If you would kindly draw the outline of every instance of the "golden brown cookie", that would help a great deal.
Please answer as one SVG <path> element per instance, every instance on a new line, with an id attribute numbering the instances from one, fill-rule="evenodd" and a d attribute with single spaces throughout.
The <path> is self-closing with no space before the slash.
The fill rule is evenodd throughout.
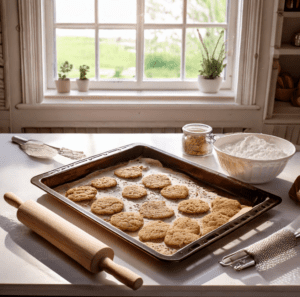
<path id="1" fill-rule="evenodd" d="M 187 232 L 193 233 L 198 235 L 200 232 L 200 227 L 197 221 L 193 219 L 186 217 L 182 217 L 175 220 L 172 227 L 175 229 L 182 229 Z"/>
<path id="2" fill-rule="evenodd" d="M 176 248 L 181 248 L 186 245 L 200 238 L 201 237 L 197 235 L 186 231 L 181 229 L 170 228 L 167 232 L 167 233 L 164 240 L 165 244 L 168 246 Z"/>
<path id="3" fill-rule="evenodd" d="M 111 218 L 111 224 L 124 231 L 136 231 L 142 227 L 144 223 L 144 221 L 142 215 L 138 213 L 134 212 L 120 212 L 122 213 L 114 214 Z"/>
<path id="4" fill-rule="evenodd" d="M 202 218 L 202 226 L 201 231 L 202 235 L 204 235 L 216 229 L 229 221 L 229 217 L 221 213 L 217 212 L 213 212 L 209 214 Z"/>
<path id="5" fill-rule="evenodd" d="M 68 190 L 65 195 L 65 196 L 71 200 L 76 202 L 78 201 L 91 200 L 95 198 L 97 194 L 97 190 L 93 187 L 89 186 L 79 186 L 81 187 L 76 187 Z"/>
<path id="6" fill-rule="evenodd" d="M 187 200 L 181 201 L 178 205 L 178 210 L 184 213 L 191 214 L 199 214 L 208 212 L 210 208 L 209 207 L 208 203 L 202 200 L 198 199 L 189 199 Z"/>
<path id="7" fill-rule="evenodd" d="M 143 166 L 131 166 L 133 167 L 129 167 L 125 168 L 123 167 L 116 170 L 114 172 L 115 175 L 121 178 L 125 178 L 130 179 L 136 178 L 142 176 L 142 172 Z"/>
<path id="8" fill-rule="evenodd" d="M 172 217 L 174 215 L 174 211 L 166 206 L 166 205 L 165 201 L 151 201 L 143 203 L 139 211 L 143 217 L 151 219 L 160 219 Z"/>
<path id="9" fill-rule="evenodd" d="M 131 185 L 124 187 L 124 188 L 122 192 L 122 196 L 126 198 L 134 199 L 138 199 L 143 197 L 147 195 L 147 192 L 145 188 L 139 185 Z"/>
<path id="10" fill-rule="evenodd" d="M 214 212 L 220 212 L 229 217 L 232 217 L 242 209 L 241 205 L 238 201 L 231 199 L 220 197 L 218 197 L 214 199 L 211 204 L 212 210 Z"/>
<path id="11" fill-rule="evenodd" d="M 91 206 L 91 211 L 96 214 L 107 215 L 111 215 L 119 212 L 123 210 L 124 204 L 121 200 L 114 197 L 104 197 L 97 199 Z"/>
<path id="12" fill-rule="evenodd" d="M 144 226 L 139 232 L 138 234 L 141 241 L 149 241 L 153 240 L 162 239 L 164 238 L 170 226 L 171 225 L 162 221 L 153 221 Z"/>
<path id="13" fill-rule="evenodd" d="M 142 183 L 147 187 L 153 189 L 160 189 L 165 187 L 171 185 L 171 181 L 167 175 L 161 174 L 151 174 L 142 179 Z"/>
<path id="14" fill-rule="evenodd" d="M 98 189 L 103 189 L 113 187 L 117 185 L 117 181 L 114 178 L 110 177 L 101 177 L 103 178 L 96 179 L 91 181 L 91 186 L 92 186 Z"/>
<path id="15" fill-rule="evenodd" d="M 164 187 L 160 192 L 163 197 L 171 199 L 182 199 L 186 198 L 189 194 L 189 192 L 188 188 L 184 185 L 169 185 L 171 186 Z"/>

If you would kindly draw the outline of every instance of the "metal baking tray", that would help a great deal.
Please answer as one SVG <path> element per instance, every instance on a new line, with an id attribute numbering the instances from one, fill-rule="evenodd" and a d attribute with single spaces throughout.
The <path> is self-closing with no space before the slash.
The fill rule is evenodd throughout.
<path id="1" fill-rule="evenodd" d="M 248 223 L 263 213 L 281 203 L 282 199 L 272 194 L 217 172 L 161 150 L 141 143 L 136 143 L 121 147 L 99 154 L 89 157 L 36 176 L 30 180 L 33 184 L 50 194 L 87 218 L 92 220 L 129 243 L 157 259 L 165 261 L 180 261 L 201 250 L 221 238 Z M 183 173 L 191 178 L 217 190 L 220 190 L 233 196 L 240 201 L 244 201 L 244 204 L 252 206 L 251 210 L 218 228 L 186 246 L 180 249 L 172 255 L 163 255 L 93 214 L 65 197 L 54 190 L 54 188 L 69 182 L 75 181 L 86 176 L 91 173 L 103 169 L 138 158 L 138 157 L 155 159 L 161 162 L 164 167 L 169 168 L 177 172 Z"/>

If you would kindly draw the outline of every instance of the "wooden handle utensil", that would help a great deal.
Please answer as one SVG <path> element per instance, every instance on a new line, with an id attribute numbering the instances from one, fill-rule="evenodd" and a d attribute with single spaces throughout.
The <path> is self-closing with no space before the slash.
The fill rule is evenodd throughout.
<path id="1" fill-rule="evenodd" d="M 41 205 L 31 200 L 24 202 L 14 194 L 10 192 L 4 195 L 4 198 L 7 203 L 18 209 L 17 214 L 18 220 L 61 250 L 79 263 L 88 270 L 94 273 L 103 270 L 112 275 L 122 283 L 135 290 L 141 287 L 143 283 L 142 278 L 128 269 L 113 262 L 114 253 L 112 249 L 100 241 Z"/>

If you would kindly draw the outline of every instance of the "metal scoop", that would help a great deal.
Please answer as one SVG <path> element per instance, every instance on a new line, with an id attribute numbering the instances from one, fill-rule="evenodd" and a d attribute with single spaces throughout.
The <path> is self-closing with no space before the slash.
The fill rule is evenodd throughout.
<path id="1" fill-rule="evenodd" d="M 22 149 L 29 155 L 33 157 L 45 159 L 50 159 L 57 155 L 58 154 L 63 156 L 74 160 L 78 160 L 86 157 L 84 153 L 80 151 L 74 151 L 69 149 L 63 148 L 58 148 L 44 143 L 40 141 L 31 139 L 29 140 L 22 138 L 18 136 L 13 136 L 12 138 L 12 142 L 19 144 Z"/>

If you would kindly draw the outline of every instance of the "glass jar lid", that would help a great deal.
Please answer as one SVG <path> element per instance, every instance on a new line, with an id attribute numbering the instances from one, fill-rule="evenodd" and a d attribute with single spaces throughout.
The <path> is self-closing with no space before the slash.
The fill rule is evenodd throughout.
<path id="1" fill-rule="evenodd" d="M 212 127 L 204 124 L 198 123 L 192 123 L 190 124 L 184 125 L 182 129 L 185 134 L 195 135 L 199 135 L 203 134 L 204 135 L 212 132 Z"/>

